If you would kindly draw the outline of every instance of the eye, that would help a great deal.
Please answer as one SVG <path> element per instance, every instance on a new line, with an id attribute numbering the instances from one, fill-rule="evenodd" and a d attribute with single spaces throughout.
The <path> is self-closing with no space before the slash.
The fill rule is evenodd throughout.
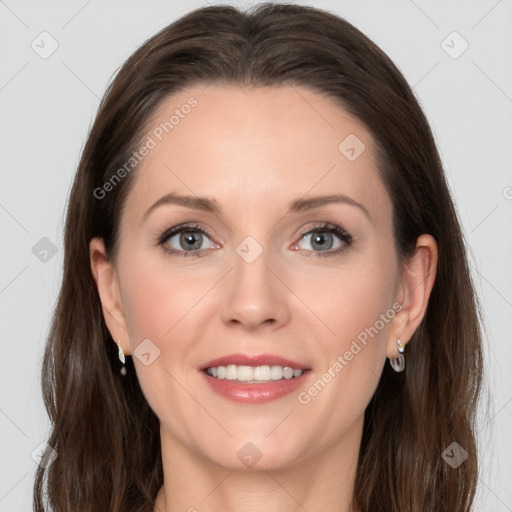
<path id="1" fill-rule="evenodd" d="M 352 236 L 341 227 L 330 223 L 322 223 L 314 227 L 301 235 L 300 241 L 293 246 L 292 250 L 301 249 L 305 251 L 305 255 L 313 257 L 324 256 L 329 256 L 340 253 L 348 248 L 352 243 Z M 167 230 L 159 237 L 158 244 L 168 253 L 185 257 L 192 256 L 202 256 L 208 249 L 219 248 L 220 245 L 212 241 L 206 230 L 197 225 L 180 225 Z M 300 247 L 301 243 L 310 239 L 308 243 L 309 247 Z"/>
<path id="2" fill-rule="evenodd" d="M 352 243 L 352 236 L 341 227 L 330 223 L 325 223 L 318 225 L 301 235 L 301 240 L 293 246 L 293 249 L 303 249 L 312 252 L 314 256 L 328 256 L 339 253 L 347 249 Z M 307 241 L 306 247 L 300 247 L 301 241 Z"/>
<path id="3" fill-rule="evenodd" d="M 159 240 L 159 244 L 163 247 L 165 251 L 174 254 L 178 254 L 182 256 L 194 256 L 209 248 L 218 248 L 220 246 L 211 240 L 205 230 L 196 225 L 183 225 L 173 227 L 162 234 Z"/>

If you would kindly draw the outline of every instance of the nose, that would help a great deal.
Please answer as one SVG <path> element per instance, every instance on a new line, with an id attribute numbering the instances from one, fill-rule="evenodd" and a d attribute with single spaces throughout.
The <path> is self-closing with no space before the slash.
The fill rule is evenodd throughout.
<path id="1" fill-rule="evenodd" d="M 254 330 L 265 324 L 273 330 L 286 325 L 290 318 L 290 300 L 292 293 L 285 284 L 286 280 L 276 265 L 272 263 L 268 251 L 264 250 L 254 261 L 246 260 L 235 252 L 234 259 L 234 267 L 227 277 L 225 298 L 221 306 L 221 315 L 223 322 L 231 327 L 239 326 L 249 330 Z"/>

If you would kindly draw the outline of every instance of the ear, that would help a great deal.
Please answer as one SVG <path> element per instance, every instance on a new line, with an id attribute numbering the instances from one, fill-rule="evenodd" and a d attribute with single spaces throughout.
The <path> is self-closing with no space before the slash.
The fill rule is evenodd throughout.
<path id="1" fill-rule="evenodd" d="M 404 265 L 401 271 L 401 280 L 397 293 L 396 300 L 402 305 L 402 309 L 396 314 L 393 323 L 393 327 L 390 331 L 391 336 L 387 343 L 387 357 L 394 358 L 398 357 L 397 338 L 404 344 L 408 343 L 424 317 L 428 305 L 428 301 L 435 281 L 438 256 L 437 243 L 431 235 L 424 234 L 418 237 L 414 254 Z"/>
<path id="2" fill-rule="evenodd" d="M 113 264 L 107 259 L 104 243 L 101 238 L 92 238 L 89 245 L 91 269 L 95 281 L 102 305 L 103 315 L 108 329 L 115 343 L 120 342 L 126 356 L 130 354 L 129 348 L 130 346 L 124 308 L 122 301 L 117 273 Z"/>

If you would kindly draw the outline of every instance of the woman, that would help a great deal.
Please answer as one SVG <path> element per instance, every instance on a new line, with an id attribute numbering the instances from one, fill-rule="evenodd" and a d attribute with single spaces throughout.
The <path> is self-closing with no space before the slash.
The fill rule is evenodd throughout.
<path id="1" fill-rule="evenodd" d="M 386 55 L 351 24 L 332 14 L 305 6 L 264 4 L 247 13 L 225 6 L 208 7 L 189 13 L 150 39 L 128 59 L 107 91 L 86 144 L 74 182 L 67 213 L 63 282 L 47 345 L 43 371 L 44 398 L 54 428 L 47 443 L 59 454 L 47 468 L 39 468 L 34 489 L 35 509 L 62 511 L 292 510 L 357 511 L 470 511 L 476 489 L 477 463 L 474 422 L 482 375 L 481 338 L 477 303 L 471 281 L 461 230 L 429 125 L 408 84 Z"/>

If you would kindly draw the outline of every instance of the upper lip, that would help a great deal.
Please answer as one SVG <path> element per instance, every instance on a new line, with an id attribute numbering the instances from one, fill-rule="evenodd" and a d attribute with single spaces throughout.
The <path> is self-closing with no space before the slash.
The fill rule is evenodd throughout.
<path id="1" fill-rule="evenodd" d="M 211 360 L 201 366 L 200 370 L 204 370 L 210 367 L 225 366 L 232 364 L 239 366 L 243 365 L 250 366 L 262 366 L 266 365 L 270 366 L 277 365 L 285 367 L 287 366 L 296 369 L 308 369 L 306 364 L 295 361 L 272 354 L 245 354 L 240 353 L 236 354 L 231 354 Z"/>

